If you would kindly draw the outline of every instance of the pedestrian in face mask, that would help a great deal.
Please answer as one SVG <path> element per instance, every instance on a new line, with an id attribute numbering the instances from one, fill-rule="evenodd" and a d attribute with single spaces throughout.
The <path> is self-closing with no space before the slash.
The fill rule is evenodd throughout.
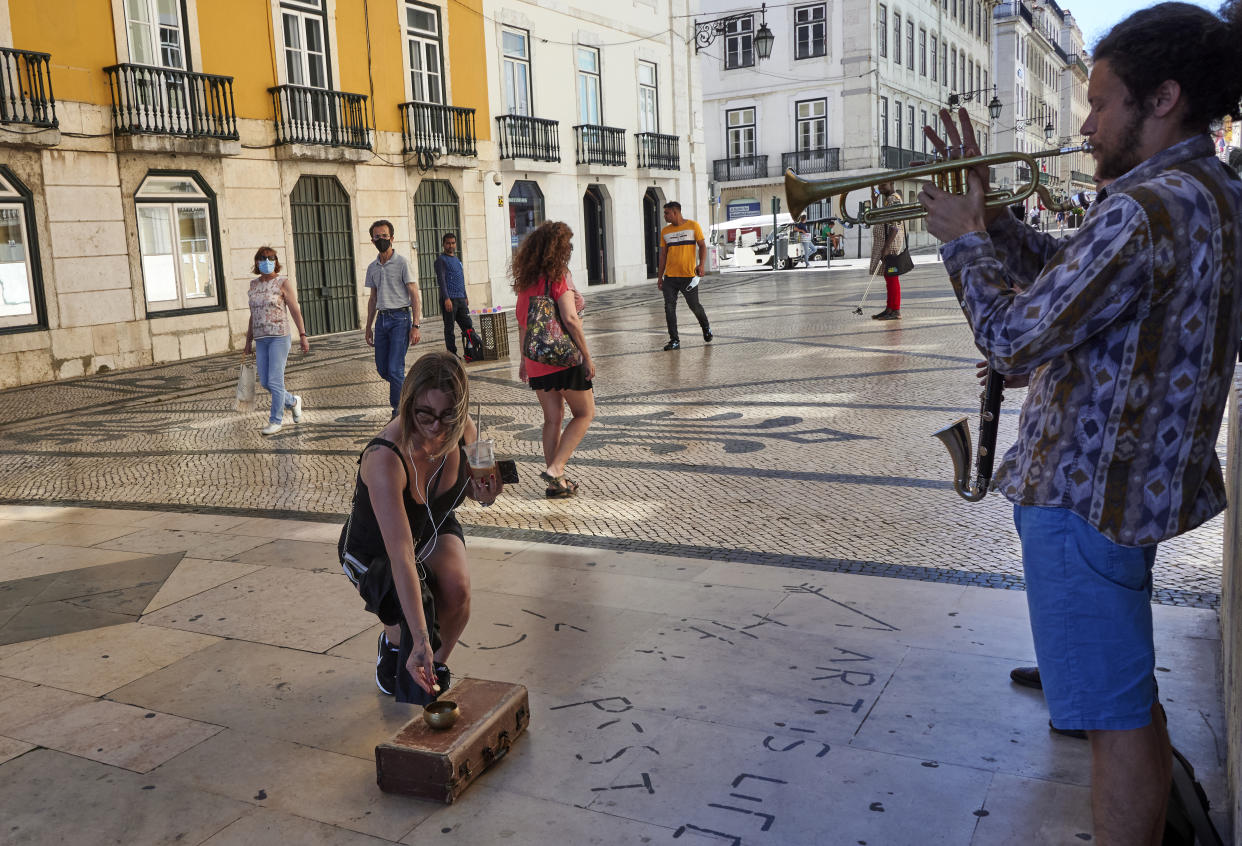
<path id="1" fill-rule="evenodd" d="M 257 250 L 252 271 L 260 275 L 250 282 L 248 295 L 250 314 L 244 350 L 244 356 L 255 350 L 257 375 L 262 386 L 270 392 L 272 400 L 268 425 L 261 430 L 262 435 L 273 435 L 282 428 L 285 408 L 291 409 L 294 423 L 301 422 L 303 410 L 302 398 L 284 389 L 284 373 L 291 345 L 288 317 L 291 317 L 300 337 L 300 348 L 304 354 L 309 352 L 309 345 L 293 282 L 281 273 L 282 268 L 275 249 L 265 246 Z"/>
<path id="2" fill-rule="evenodd" d="M 411 277 L 407 261 L 393 250 L 393 225 L 387 220 L 378 220 L 370 226 L 371 239 L 379 255 L 368 267 L 364 284 L 370 290 L 365 333 L 366 342 L 374 348 L 377 373 L 389 383 L 389 403 L 395 416 L 406 372 L 405 359 L 409 345 L 420 342 L 421 304 L 417 282 Z"/>

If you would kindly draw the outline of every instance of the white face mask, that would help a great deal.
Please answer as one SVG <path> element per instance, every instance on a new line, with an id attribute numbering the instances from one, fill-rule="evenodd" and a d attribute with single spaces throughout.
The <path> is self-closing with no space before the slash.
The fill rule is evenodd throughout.
<path id="1" fill-rule="evenodd" d="M 275 261 L 270 259 L 263 259 L 258 262 L 258 268 L 261 274 L 272 274 L 275 270 Z"/>

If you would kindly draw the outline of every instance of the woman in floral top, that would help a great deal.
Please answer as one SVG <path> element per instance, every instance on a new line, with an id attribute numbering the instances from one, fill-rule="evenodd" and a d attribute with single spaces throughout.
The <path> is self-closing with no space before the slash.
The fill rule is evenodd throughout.
<path id="1" fill-rule="evenodd" d="M 272 401 L 268 425 L 261 430 L 262 435 L 273 435 L 282 428 L 284 409 L 291 408 L 294 423 L 301 422 L 303 407 L 302 398 L 284 390 L 284 372 L 291 345 L 286 309 L 300 335 L 300 347 L 304 354 L 309 352 L 309 344 L 292 280 L 280 274 L 282 267 L 273 248 L 264 246 L 257 251 L 252 271 L 261 275 L 251 281 L 248 294 L 250 311 L 244 354 L 255 351 L 258 380 L 271 393 Z"/>

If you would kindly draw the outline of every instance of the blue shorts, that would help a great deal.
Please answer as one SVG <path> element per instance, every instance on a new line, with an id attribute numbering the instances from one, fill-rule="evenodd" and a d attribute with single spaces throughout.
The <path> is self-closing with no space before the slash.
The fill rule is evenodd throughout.
<path id="1" fill-rule="evenodd" d="M 1155 663 L 1151 607 L 1152 571 L 1157 546 L 1123 547 L 1109 540 L 1070 509 L 1014 505 L 1014 519 L 1021 542 L 1031 628 L 1047 704 L 1053 725 L 1064 730 L 1131 730 L 1149 725 L 1155 698 Z"/>

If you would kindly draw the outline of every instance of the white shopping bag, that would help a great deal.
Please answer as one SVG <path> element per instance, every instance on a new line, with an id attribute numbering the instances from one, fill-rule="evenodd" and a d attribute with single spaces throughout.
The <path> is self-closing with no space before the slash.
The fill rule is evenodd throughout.
<path id="1" fill-rule="evenodd" d="M 236 390 L 236 410 L 240 412 L 253 412 L 256 407 L 256 392 L 257 370 L 254 362 L 245 362 L 241 364 Z"/>

